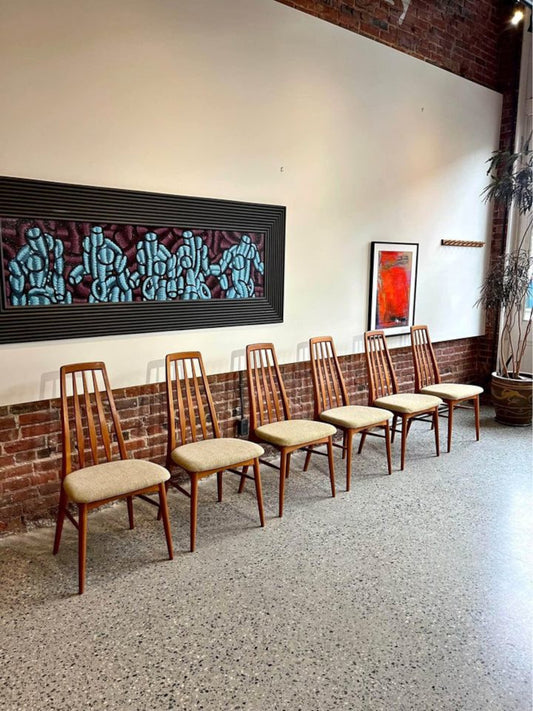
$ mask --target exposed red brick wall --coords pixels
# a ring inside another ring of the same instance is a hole
[[[61,464],[61,441],[59,399],[0,407],[0,533],[22,530],[36,521],[53,517],[57,510]],[[149,459],[164,464],[166,451],[167,435],[165,385],[161,383],[116,390],[114,394],[130,456]],[[434,345],[444,379],[462,382],[476,382],[478,339],[464,339]],[[237,420],[240,414],[239,372],[210,376],[209,380],[223,435],[235,437]],[[282,366],[282,374],[291,406],[293,417],[313,417],[313,397],[309,362],[300,362]],[[368,391],[364,358],[360,353],[340,358],[352,404],[367,404]],[[392,351],[401,390],[412,388],[414,380],[410,348],[403,348]],[[249,417],[248,401],[245,378],[243,378],[245,415]]]
[[[277,0],[282,3],[372,39],[500,92],[504,80],[500,71],[500,57],[502,49],[502,33],[510,34],[514,42],[520,35],[520,29],[514,28],[507,32],[507,21],[510,11],[508,5],[500,0],[411,0],[402,22],[401,17],[407,0]]]

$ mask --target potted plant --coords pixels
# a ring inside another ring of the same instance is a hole
[[[522,372],[522,364],[532,327],[533,309],[526,309],[528,299],[532,297],[533,258],[531,254],[531,243],[533,192],[533,154],[530,136],[519,152],[496,150],[488,161],[490,182],[483,192],[486,200],[504,204],[508,211],[516,209],[519,221],[525,228],[515,246],[494,260],[482,284],[478,304],[500,316],[497,369],[492,375],[491,392],[497,421],[513,425],[531,425],[532,409],[532,376]]]

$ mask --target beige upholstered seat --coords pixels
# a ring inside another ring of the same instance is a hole
[[[360,433],[361,437],[358,453],[361,453],[367,435],[383,437],[385,439],[388,473],[392,473],[390,430],[389,423],[393,416],[389,411],[375,407],[369,407],[349,404],[347,389],[337,356],[332,338],[328,336],[311,338],[309,342],[311,371],[313,383],[315,418],[331,423],[343,431],[343,445],[333,442],[334,446],[341,447],[346,458],[346,490],[350,491],[351,481],[352,444],[354,435]],[[383,430],[383,435],[375,432],[376,428]],[[306,467],[309,463],[310,454],[306,460]]]
[[[88,511],[110,501],[125,498],[127,502],[130,529],[134,529],[133,496],[137,496],[157,506],[163,522],[169,558],[173,559],[173,552],[165,484],[170,475],[166,469],[152,462],[135,459],[129,459],[105,365],[100,362],[64,365],[60,372],[63,460],[61,489],[53,552],[57,554],[60,544],[65,516],[78,528],[79,593],[83,593],[85,584],[87,529],[87,517]],[[78,506],[79,519],[75,520],[68,509],[69,501]],[[146,495],[159,494],[159,503]]]
[[[378,426],[383,421],[390,421],[393,416],[388,410],[373,407],[353,405],[347,405],[323,411],[320,415],[321,419],[338,427],[347,427],[355,429],[359,429]]]
[[[483,388],[474,385],[450,383],[446,382],[447,383],[439,383],[421,388],[420,392],[424,394],[433,395],[443,399],[462,400],[467,399],[471,399],[483,393]]]
[[[335,427],[329,424],[318,422],[311,420],[301,420],[287,420],[264,425],[255,429],[255,434],[260,439],[280,447],[302,446],[312,442],[318,438],[328,437],[334,435],[336,431]]]
[[[442,400],[438,397],[431,395],[426,395],[407,393],[398,393],[393,395],[377,398],[374,402],[376,407],[386,408],[393,412],[404,413],[410,414],[423,412],[429,408],[436,407],[442,404]]]
[[[396,423],[400,416],[402,424],[401,439],[401,469],[404,470],[406,445],[407,438],[411,422],[416,419],[421,419],[425,416],[431,416],[434,430],[436,455],[440,455],[438,411],[442,401],[437,396],[414,393],[399,393],[397,381],[392,361],[383,331],[369,331],[364,334],[365,354],[369,383],[369,405],[387,409],[393,412],[393,440],[396,429]]]
[[[279,469],[279,516],[283,516],[285,481],[289,474],[291,453],[299,449],[310,449],[315,445],[326,444],[332,496],[335,497],[335,486],[332,441],[332,437],[335,433],[335,427],[326,423],[303,419],[292,419],[289,404],[273,344],[269,343],[247,345],[246,349],[248,390],[251,409],[251,437],[257,440],[268,442],[280,450],[280,467],[269,462],[265,462]],[[241,492],[245,482],[242,478],[240,488]],[[304,469],[307,469],[308,459],[307,457]]]
[[[118,460],[88,467],[71,473],[66,476],[64,482],[64,488],[70,500],[76,503],[90,503],[120,496],[126,493],[155,486],[166,481],[170,478],[169,472],[163,467],[148,461],[130,459],[132,460]]]
[[[190,551],[195,551],[198,501],[198,479],[217,473],[218,501],[222,501],[223,487],[222,474],[227,471],[237,474],[244,478],[254,478],[261,527],[265,524],[259,463],[259,456],[265,452],[262,447],[246,440],[221,437],[218,421],[201,354],[195,351],[166,355],[166,383],[168,414],[168,433],[167,466],[177,465],[189,475],[191,486],[189,491],[183,488],[176,479],[171,479],[170,484],[190,498]],[[251,465],[254,471],[254,477],[248,476],[247,471]]]
[[[233,438],[216,438],[187,444],[178,447],[171,452],[171,457],[175,464],[190,472],[200,472],[213,469],[217,470],[235,466],[241,462],[260,457],[264,452],[263,448],[257,444],[244,440]]]
[[[447,442],[448,452],[451,448],[454,410],[457,407],[464,407],[463,402],[472,401],[474,409],[476,440],[480,439],[480,426],[479,397],[483,391],[481,387],[474,385],[442,382],[434,350],[429,335],[428,327],[424,325],[411,326],[411,347],[415,372],[415,388],[417,392],[442,398],[446,405],[440,408],[440,414],[448,417],[448,435]]]

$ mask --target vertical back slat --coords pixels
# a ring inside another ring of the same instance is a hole
[[[80,403],[77,387],[76,373],[71,373],[73,396],[73,406],[74,410],[76,449],[77,447],[80,468],[85,467],[85,441]]]
[[[98,449],[98,444],[91,399],[91,394],[89,390],[86,375],[86,371],[82,371],[82,379],[84,398],[85,412],[87,423],[89,441],[93,464],[99,464]]]
[[[111,440],[105,417],[105,413],[100,390],[99,389],[95,370],[92,373],[93,388],[95,397],[96,407],[98,417],[99,427],[106,457],[109,462],[112,458],[112,453]]]

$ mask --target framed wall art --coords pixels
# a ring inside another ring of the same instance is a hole
[[[418,244],[412,243],[378,242],[371,242],[371,258],[368,330],[384,330],[387,335],[401,335],[409,332],[410,326],[414,324],[414,318],[418,256]]]
[[[83,337],[281,322],[283,318],[285,220],[285,207],[3,177],[0,181],[0,229],[1,263],[0,343]]]

